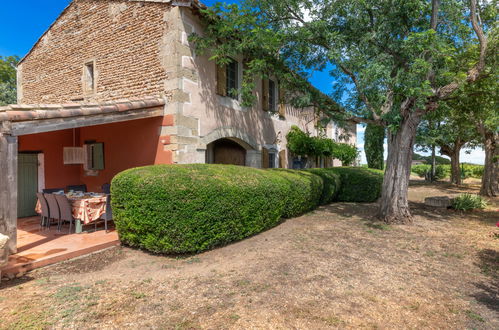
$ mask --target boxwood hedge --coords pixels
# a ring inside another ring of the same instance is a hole
[[[344,202],[375,202],[381,195],[381,190],[383,179],[383,171],[379,170],[356,167],[332,167],[324,170],[330,171],[339,175],[341,184],[338,194],[334,200]]]
[[[358,168],[311,169],[302,171],[281,169],[265,170],[228,165],[191,164],[193,165],[156,165],[130,169],[120,173],[112,180],[112,206],[116,225],[121,241],[125,244],[146,249],[158,253],[191,253],[198,252],[245,238],[274,226],[284,218],[293,217],[313,209],[319,205],[335,201],[371,202],[379,197],[382,178],[382,172]]]

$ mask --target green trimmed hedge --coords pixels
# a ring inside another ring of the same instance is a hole
[[[146,249],[158,253],[189,253],[198,252],[245,238],[277,225],[282,219],[297,216],[334,200],[356,202],[373,202],[380,196],[382,177],[382,171],[343,167],[324,169],[294,170],[275,169],[265,170],[228,165],[191,164],[193,165],[159,165],[136,168],[119,173],[112,181],[112,206],[116,225],[121,241],[125,244]]]
[[[314,209],[320,204],[323,190],[323,181],[320,177],[309,172],[284,169],[274,169],[267,172],[286,181],[285,189],[281,192],[285,201],[282,216],[284,218],[288,218],[293,217]]]
[[[316,168],[311,169],[305,170],[322,178],[323,182],[323,186],[320,201],[320,205],[328,204],[336,199],[340,190],[341,184],[341,176],[332,168],[326,169]]]
[[[337,196],[335,200],[342,202],[375,202],[381,195],[381,190],[384,172],[380,170],[356,167],[333,167],[325,170],[330,171],[340,176],[341,185]]]

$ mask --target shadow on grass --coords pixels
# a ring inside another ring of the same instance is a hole
[[[444,193],[479,193],[480,185],[476,183],[464,183],[460,185],[451,184],[451,183],[443,181],[432,182],[428,182],[423,180],[410,180],[410,187],[426,187],[437,190],[441,191]]]
[[[411,212],[414,216],[420,216],[425,218],[431,221],[449,221],[457,217],[464,217],[470,220],[493,224],[497,221],[497,211],[493,210],[481,210],[463,211],[459,211],[452,209],[440,208],[432,207],[428,206],[423,203],[419,202],[410,202]]]
[[[19,278],[15,278],[10,280],[2,280],[0,283],[0,295],[2,291],[4,289],[6,289],[12,287],[19,286],[29,282],[35,279],[34,277],[27,275],[25,275]]]
[[[493,311],[499,312],[499,251],[491,249],[484,249],[478,252],[478,262],[475,264],[480,268],[482,273],[488,277],[489,281],[485,282],[475,283],[475,285],[480,291],[472,295],[478,302]]]
[[[378,204],[374,203],[356,203],[337,202],[330,204],[321,206],[317,210],[337,215],[344,218],[353,217],[360,217],[369,220],[376,221],[376,215],[378,212]]]

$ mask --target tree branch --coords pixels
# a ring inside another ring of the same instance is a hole
[[[357,79],[354,73],[347,68],[343,65],[342,64],[338,64],[340,68],[344,73],[348,75],[354,84],[360,97],[362,100],[366,105],[370,112],[372,113],[374,120],[378,121],[381,119],[380,118],[377,114],[374,108],[371,104],[367,97],[362,91],[360,87]]]
[[[362,117],[354,116],[352,116],[348,118],[345,120],[350,121],[358,124],[360,123],[371,124],[379,126],[384,126],[381,120],[369,119]]]
[[[432,0],[432,14],[430,22],[430,29],[436,30],[438,23],[438,13],[440,4],[440,0]]]
[[[478,23],[477,16],[477,11],[476,0],[470,0],[470,20],[474,31],[478,39],[480,47],[480,51],[479,60],[467,73],[466,82],[474,82],[479,78],[483,71],[485,67],[485,63],[487,47],[488,42],[482,28]],[[440,88],[435,95],[436,99],[441,100],[447,97],[457,89],[460,85],[460,82],[454,81]]]

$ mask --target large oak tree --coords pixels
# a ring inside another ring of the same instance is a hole
[[[298,106],[316,106],[324,114],[336,120],[350,120],[387,127],[388,156],[380,204],[379,217],[389,223],[404,223],[412,220],[407,197],[411,162],[417,126],[425,114],[438,109],[439,103],[447,98],[463,84],[478,81],[484,73],[488,54],[488,40],[496,29],[494,18],[485,21],[482,12],[490,13],[492,5],[488,2],[477,4],[477,0],[431,0],[244,0],[238,5],[217,5],[203,12],[207,27],[203,36],[193,36],[191,40],[195,42],[199,51],[207,53],[219,64],[229,63],[230,58],[241,54],[245,56],[245,74],[243,78],[242,97],[246,105],[254,102],[255,77],[277,76],[286,91],[286,99]],[[342,102],[332,102],[305,81],[311,71],[329,68],[334,88],[331,98]]]

